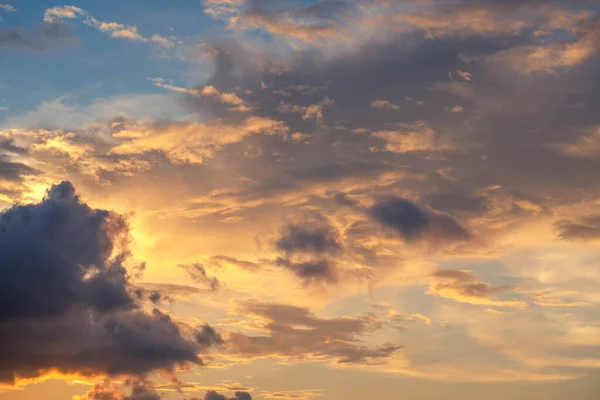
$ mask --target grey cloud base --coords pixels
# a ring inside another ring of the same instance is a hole
[[[195,338],[187,338],[169,316],[155,309],[150,315],[140,310],[140,291],[132,288],[129,275],[123,264],[128,258],[128,223],[123,217],[106,210],[93,209],[82,202],[69,182],[64,182],[51,188],[41,203],[10,208],[0,215],[0,351],[0,381],[12,383],[21,378],[33,378],[50,371],[88,375],[144,374],[157,369],[171,370],[188,362],[202,364],[198,354],[222,339],[209,325],[195,332]]]

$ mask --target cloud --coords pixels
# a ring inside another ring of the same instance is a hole
[[[239,8],[244,4],[245,0],[204,0],[203,4],[205,13],[216,19],[226,19],[233,16],[237,15],[239,12]]]
[[[600,215],[593,215],[582,218],[579,223],[564,220],[556,222],[555,226],[561,239],[574,240],[592,240],[600,238]]]
[[[149,37],[145,37],[138,32],[138,28],[135,25],[129,26],[116,22],[110,22],[100,21],[83,9],[73,6],[64,6],[51,8],[46,10],[44,16],[44,21],[48,23],[60,23],[67,19],[75,19],[83,16],[83,23],[91,27],[94,27],[102,32],[110,34],[110,37],[143,42],[154,43],[167,48],[173,47],[174,43],[172,39],[156,34]]]
[[[423,208],[406,199],[395,197],[389,197],[376,203],[366,210],[367,213],[371,218],[384,226],[391,228],[397,231],[404,240],[413,241],[423,239],[431,240],[435,242],[460,241],[469,240],[473,235],[450,215],[430,208]]]
[[[317,216],[301,224],[290,223],[280,231],[279,236],[274,242],[274,248],[283,255],[274,262],[278,266],[283,267],[291,271],[307,285],[318,282],[335,283],[338,277],[335,257],[342,249],[338,234],[332,226],[322,217]]]
[[[0,3],[0,9],[4,10],[6,12],[15,12],[17,11],[15,7],[9,4],[4,4]]]
[[[98,132],[99,125],[88,130],[84,129],[76,133],[72,132],[66,133],[60,130],[27,130],[13,129],[0,131],[0,138],[14,144],[7,150],[10,154],[10,158],[21,162],[12,162],[6,165],[8,174],[8,167],[16,173],[18,167],[22,169],[20,182],[29,176],[39,174],[34,168],[24,164],[26,163],[34,166],[44,164],[45,174],[52,175],[53,169],[60,174],[64,174],[65,169],[100,182],[114,174],[128,176],[147,170],[151,167],[150,163],[135,157],[109,156],[105,153],[107,143],[98,136],[88,135],[92,132]],[[110,123],[101,128],[111,130]],[[113,121],[117,125],[117,120]]]
[[[153,34],[149,39],[151,42],[156,43],[167,48],[174,47],[174,43],[172,39],[163,36],[158,34]]]
[[[220,286],[220,281],[215,277],[210,277],[207,272],[203,265],[195,263],[197,264],[181,265],[177,267],[182,268],[186,271],[188,276],[194,281],[201,284],[206,286],[215,292]]]
[[[115,247],[124,245],[127,238],[127,221],[104,210],[93,210],[79,200],[72,185],[66,181],[50,189],[47,197],[41,204],[15,207],[4,212],[0,219],[4,233],[2,238],[5,263],[2,294],[7,301],[0,318],[3,322],[25,317],[45,318],[61,315],[77,304],[105,311],[132,306],[134,301],[126,291],[126,274],[118,259],[112,265],[109,259]],[[50,234],[55,236],[55,248],[44,249]],[[85,271],[95,272],[90,278],[84,279]],[[35,249],[36,245],[41,250],[28,252],[27,248]],[[12,275],[15,281],[8,279]],[[38,222],[33,224],[28,221]]]
[[[451,151],[457,148],[448,137],[441,137],[424,121],[418,121],[409,124],[403,123],[397,124],[397,128],[377,131],[371,134],[372,136],[385,142],[384,150],[396,153],[425,152]]]
[[[167,315],[157,310],[149,314],[141,311],[138,301],[140,293],[132,288],[129,274],[123,264],[129,260],[129,230],[126,218],[106,210],[94,209],[83,203],[70,182],[63,182],[50,188],[45,199],[37,204],[14,206],[0,214],[0,255],[4,261],[0,274],[0,352],[4,355],[0,361],[0,381],[12,383],[41,376],[52,371],[71,374],[94,375],[144,374],[157,369],[172,370],[187,363],[202,364],[198,354],[206,349],[206,341],[214,332],[203,328],[195,331],[195,338],[186,338],[179,326]]]
[[[389,110],[400,111],[400,107],[398,105],[390,103],[389,101],[385,100],[374,100],[371,104],[371,108],[385,110]]]
[[[341,250],[341,246],[336,236],[331,227],[326,225],[314,227],[290,224],[282,232],[282,234],[275,243],[276,248],[281,251],[288,254],[299,252],[306,253],[314,253],[319,254],[323,253],[336,252]]]
[[[25,164],[18,162],[10,161],[10,158],[5,156],[0,156],[0,178],[10,181],[15,181],[19,182],[23,180],[25,176],[35,175],[39,173],[37,170]]]
[[[447,108],[447,110],[454,114],[459,114],[464,112],[465,111],[464,107],[460,106],[455,106]]]
[[[18,27],[0,30],[0,50],[3,48],[12,48],[37,52],[43,52],[67,46],[73,45],[78,43],[78,39],[72,34],[67,25],[60,22],[44,22],[31,34]]]
[[[231,265],[235,267],[243,270],[252,271],[257,271],[261,268],[260,265],[254,262],[244,260],[240,260],[234,257],[226,256],[222,255],[219,255],[211,257],[210,262],[214,264],[219,267],[222,267],[227,265]]]
[[[206,350],[212,347],[218,347],[224,345],[224,341],[221,335],[214,330],[210,325],[204,324],[200,329],[195,335],[196,342],[199,344],[201,349]]]
[[[456,74],[462,79],[466,81],[471,81],[473,77],[474,76],[470,73],[466,71],[456,70]]]
[[[200,288],[192,286],[184,285],[180,285],[168,283],[145,283],[141,286],[143,291],[144,290],[156,296],[161,297],[157,300],[170,300],[180,298],[187,298],[203,292]]]
[[[555,148],[568,157],[577,158],[591,158],[600,154],[600,127],[594,126],[589,128],[585,129],[586,133],[578,138],[578,140],[570,144],[565,144],[551,145]]]
[[[297,390],[275,391],[266,391],[262,390],[261,394],[265,399],[288,400],[311,400],[324,395],[323,391],[317,390]]]
[[[50,23],[60,22],[63,19],[74,19],[80,16],[85,16],[86,12],[82,9],[74,6],[66,6],[62,7],[55,7],[45,10],[44,15],[44,21]]]
[[[267,135],[275,135],[287,132],[287,127],[280,121],[259,117],[251,117],[235,124],[216,123],[214,126],[199,122],[191,123],[172,123],[148,125],[141,125],[130,131],[124,131],[114,135],[121,143],[109,150],[109,154],[122,155],[142,154],[152,152],[162,152],[173,164],[191,164],[202,163],[213,156],[216,151],[226,145],[239,142],[247,136],[260,134]]]
[[[483,2],[457,1],[450,5],[437,2],[411,2],[409,7],[404,2],[362,0],[351,2],[316,1],[309,4],[295,3],[282,7],[267,1],[234,2],[230,1],[207,1],[205,10],[210,16],[227,21],[229,28],[240,31],[259,30],[286,43],[294,49],[310,46],[320,48],[329,53],[358,48],[374,42],[384,43],[399,35],[419,35],[428,39],[434,39],[452,36],[471,37],[476,36],[493,38],[498,37],[517,37],[534,31],[538,36],[544,36],[556,31],[572,32],[578,24],[588,19],[591,14],[583,10],[570,9],[551,1],[536,2],[537,7],[524,2],[508,7],[500,2]]]
[[[120,38],[135,41],[146,41],[149,40],[145,38],[138,32],[138,28],[135,26],[126,26],[122,24],[114,22],[106,22],[100,21],[93,17],[89,17],[84,21],[88,25],[94,27],[105,33],[109,33],[111,37],[116,38]]]
[[[214,75],[197,86],[155,80],[165,89],[180,95],[185,108],[201,115],[201,121],[171,121],[167,118],[119,124],[122,128],[91,130],[73,129],[52,133],[32,132],[34,145],[26,155],[9,158],[14,163],[44,162],[44,174],[59,166],[102,194],[101,198],[123,207],[135,206],[139,220],[152,226],[149,240],[141,236],[142,248],[153,255],[156,265],[180,256],[182,264],[201,254],[229,254],[202,261],[206,269],[198,273],[202,280],[219,265],[233,277],[231,289],[236,297],[272,284],[275,300],[291,295],[326,308],[330,299],[315,298],[290,284],[287,274],[301,282],[331,284],[326,291],[337,298],[369,296],[345,279],[353,267],[373,274],[390,290],[410,277],[429,273],[434,262],[454,266],[465,253],[486,264],[522,246],[536,246],[553,235],[546,222],[551,211],[598,195],[594,140],[579,142],[581,127],[597,125],[596,99],[598,91],[591,56],[572,66],[557,68],[557,73],[513,74],[490,65],[485,56],[518,47],[534,48],[571,43],[572,13],[564,16],[568,23],[529,8],[513,11],[525,2],[454,2],[438,9],[439,2],[411,2],[412,15],[429,13],[426,19],[413,18],[409,27],[398,14],[394,34],[381,23],[372,26],[388,39],[349,43],[354,51],[341,54],[331,40],[288,40],[292,47],[283,47],[279,37],[251,33],[251,39],[236,48],[237,33],[217,45],[200,45],[194,49],[214,53]],[[509,296],[514,290],[465,272],[427,277],[432,294],[424,309],[406,310],[407,316],[424,313],[434,322],[414,325],[403,333],[419,374],[419,363],[441,368],[435,378],[461,375],[465,379],[549,379],[558,375],[502,369],[487,355],[459,345],[445,352],[440,344],[473,341],[466,333],[473,325],[452,329],[457,317],[445,318],[448,309],[480,310],[501,306],[506,317],[522,312]],[[340,319],[328,314],[326,318],[281,322],[281,317],[258,317],[242,327],[231,359],[245,361],[263,357],[325,361],[353,360],[400,363],[398,353],[375,345],[389,330],[367,338],[369,329],[349,337],[323,331],[322,322]],[[264,13],[284,24],[323,25],[345,33],[353,27],[341,20],[368,2],[335,2],[264,2]],[[269,244],[269,260],[253,259],[255,233],[279,226],[282,217],[296,219],[306,210],[318,210],[333,226],[326,229],[317,224],[288,223]],[[113,167],[115,160],[140,160],[153,166],[147,169],[119,168],[130,175],[94,173],[103,177],[101,188],[76,172],[83,168],[100,172],[99,159]],[[438,249],[443,241],[460,242],[471,237],[470,227],[485,244]],[[372,99],[382,99],[403,109],[400,113],[368,109]],[[578,148],[571,157],[543,143],[572,143]],[[283,129],[247,130],[248,123],[258,120]],[[334,204],[335,192],[348,193],[350,209]],[[461,368],[456,359],[478,360],[474,368]],[[392,13],[387,9],[370,21],[385,22]],[[560,273],[539,273],[546,279],[565,279]],[[540,36],[533,31],[549,28],[550,21],[558,28]],[[183,297],[196,292],[177,287],[172,290]],[[76,112],[90,119],[91,108],[77,108]],[[563,318],[553,314],[539,314],[539,319]],[[369,19],[361,13],[352,16],[365,24]],[[319,107],[325,97],[336,106]],[[457,103],[469,112],[451,112]],[[370,284],[377,296],[388,293]],[[224,220],[239,221],[235,226],[219,223]],[[234,108],[245,105],[251,108],[242,113]],[[193,238],[209,236],[208,244]],[[306,87],[323,89],[310,94]],[[481,321],[475,311],[470,321]],[[182,327],[182,336],[194,337]],[[185,301],[202,301],[198,295]]]
[[[234,92],[223,92],[218,90],[215,86],[209,85],[205,85],[201,88],[195,88],[189,89],[173,85],[171,82],[161,78],[150,78],[155,86],[188,96],[184,101],[187,106],[192,110],[200,110],[204,113],[214,116],[225,115],[232,111],[245,113],[251,111],[252,107],[248,103]]]
[[[240,313],[261,318],[257,323],[260,330],[264,331],[265,335],[253,336],[231,331],[227,336],[227,352],[232,356],[247,359],[271,357],[289,360],[300,360],[325,361],[340,365],[375,365],[383,362],[400,350],[401,346],[389,344],[373,347],[365,346],[358,337],[374,330],[369,317],[340,318],[324,319],[317,317],[306,308],[280,304],[266,304],[247,301],[240,303]]]
[[[509,291],[513,291],[516,289],[512,286],[492,287],[484,282],[478,280],[475,274],[467,270],[447,269],[449,270],[439,270],[431,275],[432,282],[430,286],[429,293],[461,302],[478,305],[482,305],[502,307],[521,308],[527,307],[527,302],[519,300],[495,300],[490,297]]]
[[[333,261],[326,259],[318,259],[296,262],[283,258],[278,258],[275,265],[284,267],[293,272],[298,278],[303,279],[305,285],[309,285],[318,282],[335,283],[337,280],[337,274],[336,267]]]
[[[594,32],[594,36],[588,35],[570,43],[551,43],[545,46],[525,46],[515,47],[495,54],[487,58],[490,63],[501,65],[526,75],[543,73],[550,74],[559,73],[562,69],[574,67],[583,63],[599,52],[600,46],[600,36]]]
[[[214,86],[206,85],[199,93],[202,95],[216,98],[222,103],[231,105],[236,106],[243,106],[248,107],[248,104],[235,93],[231,92],[232,93],[223,93],[217,90]]]
[[[150,121],[154,119],[166,120],[171,119],[181,119],[185,118],[185,112],[175,102],[173,94],[144,94],[142,95],[127,95],[93,99],[90,103],[80,103],[76,97],[66,95],[41,103],[32,111],[12,116],[0,126],[6,130],[38,130],[51,131],[59,129],[67,133],[78,133],[104,125],[108,128],[120,119],[128,122],[123,126],[135,126],[138,120]]]
[[[161,389],[165,389],[167,385],[156,385],[152,382],[147,380],[133,379],[128,379],[124,385],[130,388],[129,393],[125,393],[120,386],[107,380],[107,381],[97,384],[85,394],[80,396],[74,396],[72,400],[159,400],[164,397],[158,393]],[[208,390],[202,398],[185,398],[188,400],[252,400],[250,393],[242,391],[235,391],[234,396],[229,398],[213,390]],[[181,389],[182,384],[180,382],[178,389]]]
[[[323,112],[325,109],[333,107],[336,103],[328,97],[325,97],[320,103],[316,104],[312,104],[305,106],[294,104],[284,103],[282,102],[277,106],[276,111],[279,113],[293,113],[300,114],[303,120],[315,120],[319,123],[323,123]]]
[[[129,394],[125,393],[117,386],[108,381],[103,383],[97,384],[85,394],[80,396],[74,396],[72,400],[160,400],[161,397],[156,390],[154,390],[152,382],[139,380],[129,380],[125,383],[131,388]]]

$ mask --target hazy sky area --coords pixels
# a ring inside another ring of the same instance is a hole
[[[598,400],[600,389],[600,0],[84,0],[61,4],[53,0],[0,0],[0,400]]]

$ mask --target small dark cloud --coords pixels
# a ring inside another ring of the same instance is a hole
[[[580,240],[591,240],[600,238],[600,215],[593,215],[582,218],[579,223],[577,223],[570,221],[558,221],[555,226],[561,239]]]
[[[336,267],[333,261],[325,259],[312,260],[303,262],[293,262],[284,258],[278,258],[276,261],[276,265],[284,267],[293,272],[297,277],[302,279],[306,285],[318,282],[335,283],[337,280],[337,272]]]
[[[329,253],[341,250],[341,245],[338,240],[337,236],[331,228],[327,226],[321,227],[313,227],[291,224],[283,230],[282,235],[275,243],[277,249],[285,253],[307,252],[308,253]]]
[[[124,383],[131,388],[129,394],[124,393],[121,389],[112,385],[108,382],[97,384],[85,394],[81,396],[75,396],[73,400],[159,400],[162,398],[154,388],[151,382],[139,380],[129,380]]]
[[[183,265],[179,265],[179,267],[184,269],[187,273],[190,278],[196,282],[204,285],[214,291],[218,290],[220,286],[219,280],[215,277],[210,277],[207,272],[205,267],[201,264],[195,263],[196,264]]]
[[[214,330],[210,325],[204,324],[200,329],[195,335],[195,339],[202,349],[207,349],[211,347],[220,346],[224,345],[224,341],[221,335]]]
[[[222,255],[219,255],[211,257],[210,262],[219,267],[226,265],[232,265],[241,269],[254,272],[260,269],[260,265],[254,262],[244,260],[240,260],[236,258],[228,256]]]
[[[24,176],[30,175],[34,175],[40,172],[22,163],[17,162],[13,162],[4,158],[5,157],[0,157],[0,177],[7,180],[12,181],[21,181]]]
[[[369,214],[377,221],[386,226],[396,229],[405,240],[414,240],[423,234],[429,228],[430,223],[425,211],[415,204],[403,198],[388,198],[372,206],[369,210]]]
[[[437,211],[430,208],[424,208],[406,199],[398,197],[388,197],[376,203],[367,210],[367,214],[373,219],[384,226],[391,228],[397,231],[405,240],[410,241],[418,240],[427,236],[436,241],[463,241],[471,238],[472,234],[449,214]]]
[[[333,283],[337,281],[337,275],[335,259],[342,249],[339,234],[322,215],[316,214],[308,217],[301,223],[291,223],[287,225],[280,231],[279,236],[274,242],[274,248],[282,255],[275,260],[275,266],[283,267],[291,271],[307,285],[319,282]]]

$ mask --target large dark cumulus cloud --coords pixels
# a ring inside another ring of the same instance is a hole
[[[132,307],[133,300],[126,289],[127,282],[126,271],[119,262],[123,255],[113,260],[109,259],[115,246],[127,238],[127,223],[125,219],[106,210],[95,210],[80,201],[70,183],[64,182],[50,189],[46,198],[39,204],[12,207],[0,216],[0,253],[2,260],[0,290],[0,322],[31,317],[46,318],[60,315],[77,305],[92,308],[97,311],[104,312],[114,309]]]
[[[91,208],[80,199],[71,183],[63,182],[49,190],[45,199],[37,204],[15,206],[0,214],[0,352],[0,381],[14,382],[20,378],[33,378],[52,370],[68,373],[121,375],[126,374],[144,374],[156,369],[171,369],[188,362],[201,364],[198,354],[207,349],[207,344],[218,343],[221,339],[212,328],[193,329],[189,336],[167,315],[155,309],[150,315],[139,308],[140,292],[133,287],[124,264],[129,258],[127,247],[129,236],[127,219],[110,211]]]
[[[285,232],[277,241],[276,246],[278,249],[287,253],[291,253],[299,251],[305,251],[319,253],[334,252],[340,250],[341,246],[336,237],[334,232],[328,227],[319,227],[311,228],[299,225],[288,225]]]
[[[44,52],[68,45],[76,44],[78,40],[72,33],[69,28],[65,23],[57,22],[43,22],[33,33],[29,33],[19,27],[14,27],[2,30],[0,30],[0,51],[4,48],[11,48],[21,50],[25,50],[37,52]]]

